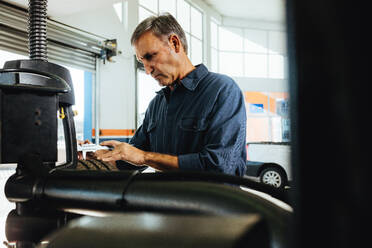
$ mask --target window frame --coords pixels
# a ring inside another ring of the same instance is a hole
[[[233,54],[235,53],[239,53],[243,54],[242,64],[243,68],[242,75],[234,75],[232,76],[245,77],[250,77],[246,69],[246,65],[249,61],[246,59],[247,55],[262,55],[266,57],[266,65],[265,72],[265,76],[259,76],[256,78],[268,78],[288,80],[288,76],[286,72],[288,56],[284,48],[284,51],[274,52],[269,48],[270,40],[270,35],[274,33],[285,33],[282,31],[269,29],[249,28],[232,26],[226,25],[222,25],[215,20],[211,18],[210,26],[212,22],[217,26],[217,35],[218,39],[217,44],[217,48],[211,45],[210,46],[210,54],[212,54],[212,49],[217,50],[218,58],[217,66],[218,70],[217,72],[221,73],[220,58],[220,53],[229,53]],[[222,50],[220,47],[220,28],[224,28],[229,29],[229,28],[240,29],[242,34],[242,50],[231,51],[229,50]],[[266,52],[258,51],[259,52],[246,51],[246,47],[245,40],[247,38],[246,34],[248,30],[255,31],[265,32],[266,40]],[[283,65],[282,73],[273,73],[277,70],[272,70],[272,65],[271,61],[277,56],[281,56],[283,61],[282,65]],[[275,74],[278,75],[283,75],[280,77],[276,77]]]

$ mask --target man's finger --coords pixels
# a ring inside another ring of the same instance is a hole
[[[116,154],[111,155],[113,156],[108,156],[100,159],[103,161],[108,162],[112,161],[116,161],[120,159],[120,158],[121,157]]]
[[[82,160],[83,159],[82,152],[78,152],[77,157],[78,155],[78,160]]]
[[[101,150],[105,152],[103,152],[97,153],[96,151],[98,159],[102,159],[104,158],[111,157],[112,155],[112,151]]]
[[[103,158],[112,157],[116,157],[120,158],[121,157],[120,152],[120,150],[115,150],[111,151],[105,151],[104,153],[100,154],[100,157]]]
[[[105,141],[100,143],[100,145],[105,146],[112,146],[114,147],[120,144],[121,144],[121,142],[114,140],[108,140],[110,141]]]
[[[119,158],[113,157],[108,157],[110,158],[106,158],[102,159],[102,161],[109,162],[111,162],[119,160]]]

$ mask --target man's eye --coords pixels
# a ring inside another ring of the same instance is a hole
[[[145,59],[149,61],[157,54],[155,53],[151,54],[147,54],[144,56],[144,60]]]
[[[145,55],[144,58],[146,60],[151,60],[152,59],[152,55],[148,54],[149,55]]]

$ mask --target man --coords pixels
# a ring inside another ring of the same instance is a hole
[[[123,160],[137,166],[147,165],[161,171],[171,170],[210,171],[242,176],[245,172],[246,154],[245,142],[246,136],[246,116],[244,99],[240,90],[234,81],[229,77],[211,72],[202,64],[194,66],[187,56],[187,43],[185,33],[174,17],[169,14],[158,16],[149,17],[139,24],[133,34],[131,40],[138,60],[143,63],[146,72],[156,79],[161,86],[165,86],[150,103],[145,115],[144,121],[128,144],[115,141],[107,141],[100,144],[114,147],[113,151],[96,151],[96,157],[109,162]]]

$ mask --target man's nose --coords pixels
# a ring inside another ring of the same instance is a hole
[[[146,74],[151,74],[153,70],[153,68],[151,64],[147,62],[143,62],[143,63],[145,70]]]

